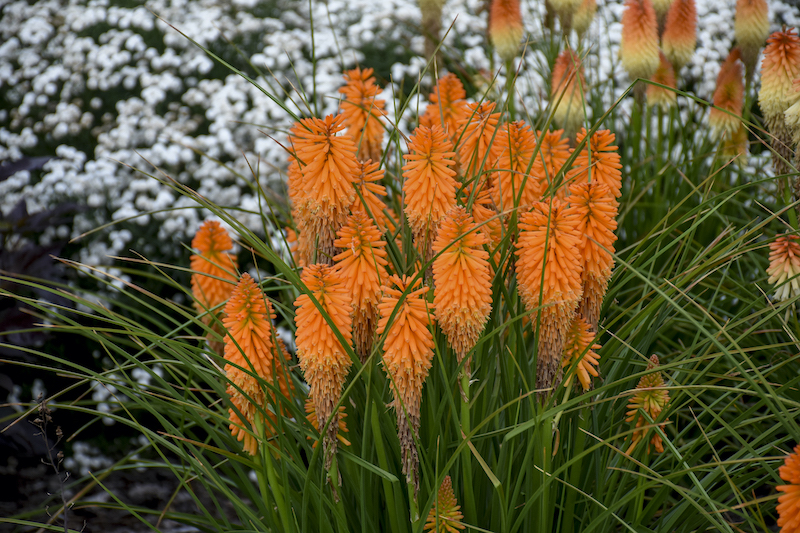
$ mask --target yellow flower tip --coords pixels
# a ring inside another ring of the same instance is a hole
[[[741,53],[738,48],[734,48],[722,65],[717,80],[717,85],[713,97],[713,103],[715,107],[711,109],[709,116],[709,123],[715,138],[720,139],[725,136],[732,136],[739,128],[741,124],[741,116],[744,104],[744,86]]]
[[[667,13],[665,26],[662,38],[662,49],[677,73],[685,65],[690,62],[696,48],[697,34],[697,13],[695,0],[674,0]]]
[[[482,247],[488,241],[480,231],[475,231],[476,226],[472,218],[462,206],[456,206],[443,221],[433,246],[433,252],[439,256],[433,262],[434,292],[434,304],[436,319],[457,355],[460,362],[478,341],[491,311],[492,295],[491,272],[488,260],[489,254]]]
[[[344,405],[340,405],[338,409],[338,429],[337,438],[340,443],[345,446],[350,446],[350,443],[343,434],[349,432],[347,428],[345,418],[347,417],[346,410]],[[310,395],[305,402],[306,420],[318,431],[320,431],[319,419],[318,419],[314,402]],[[314,442],[312,447],[316,447],[318,442]],[[313,439],[309,435],[308,440]]]
[[[622,17],[622,34],[619,52],[620,59],[631,79],[650,79],[657,69],[659,64],[659,54],[658,37],[656,17],[651,0],[626,0],[625,7]]]
[[[518,121],[503,125],[497,139],[500,150],[498,160],[496,165],[499,170],[495,174],[491,191],[493,201],[501,212],[508,212],[512,209],[517,208],[524,209],[540,199],[547,187],[546,183],[528,173],[536,146],[536,136],[529,126],[522,121]]]
[[[455,204],[457,184],[454,177],[457,173],[453,170],[455,153],[448,137],[438,124],[431,127],[421,126],[416,128],[410,139],[408,154],[403,156],[407,163],[402,167],[404,180],[403,187],[405,204],[404,209],[410,225],[415,234],[420,235],[427,231],[434,232],[440,221]]]
[[[227,232],[217,221],[208,220],[201,225],[192,241],[192,247],[198,250],[200,254],[193,254],[190,259],[190,265],[193,272],[191,279],[191,285],[198,313],[204,313],[207,309],[216,307],[225,301],[233,289],[233,285],[237,280],[236,276],[237,262],[236,257],[227,251],[232,249],[233,244]]]
[[[570,372],[565,378],[565,386],[568,386],[572,378],[576,376],[584,391],[590,390],[592,386],[592,377],[599,377],[598,365],[600,357],[597,352],[602,347],[594,342],[596,334],[591,331],[589,323],[584,318],[576,316],[567,334],[562,359],[562,369]]]
[[[572,50],[568,48],[559,54],[554,65],[551,88],[551,101],[556,107],[554,114],[555,121],[568,132],[576,132],[584,118],[584,106],[587,96],[588,89],[585,78],[582,63],[578,55]]]
[[[337,416],[333,409],[340,398],[352,360],[323,315],[307,294],[301,294],[295,302],[296,310],[295,322],[297,327],[296,338],[298,360],[314,399],[317,415],[323,426],[331,416]],[[348,345],[352,342],[351,297],[339,273],[327,265],[314,264],[306,267],[301,276],[301,280],[319,304]],[[338,425],[334,419],[329,427],[329,434],[325,436],[326,469],[330,467],[336,448],[336,430]]]
[[[646,90],[647,103],[651,106],[657,106],[664,110],[668,110],[672,106],[676,105],[677,93],[673,90],[649,84]],[[659,66],[652,78],[651,81],[658,83],[672,89],[676,89],[676,81],[673,67],[663,52],[659,51]]]
[[[777,491],[783,493],[778,498],[777,512],[779,516],[777,524],[781,529],[781,533],[794,533],[800,530],[800,445],[796,445],[792,453],[785,458],[784,463],[779,469],[779,475],[781,479],[788,483],[776,487]]]
[[[413,436],[419,432],[419,418],[422,389],[432,364],[434,343],[431,328],[433,321],[426,298],[428,287],[419,287],[420,277],[412,285],[412,277],[401,278],[395,275],[389,278],[383,288],[383,296],[379,306],[380,316],[377,332],[378,336],[385,334],[383,364],[391,385],[394,406],[397,414],[398,434],[401,446],[403,471],[408,481],[418,488],[419,481],[418,476],[419,461]],[[406,296],[401,301],[404,291]],[[389,321],[394,312],[394,318]]]
[[[800,257],[800,243],[796,235],[785,234],[776,238],[770,245],[770,264],[767,270],[769,277],[768,282],[776,286],[775,299],[779,301],[785,301],[800,295]]]
[[[381,238],[381,233],[375,224],[363,213],[352,213],[347,222],[339,231],[335,245],[343,251],[334,258],[336,262],[335,267],[344,281],[347,290],[351,296],[351,303],[353,307],[353,339],[356,351],[363,363],[369,355],[372,348],[377,317],[377,308],[381,295],[381,287],[388,277],[386,268],[388,264],[385,248],[386,244]]]
[[[583,128],[577,135],[577,143],[581,151],[576,157],[570,170],[567,175],[568,181],[572,183],[596,181],[605,185],[609,188],[615,198],[619,198],[621,194],[621,160],[618,147],[614,145],[615,135],[608,130],[599,130],[583,145],[587,131]]]
[[[585,34],[589,29],[596,15],[597,7],[597,0],[582,0],[578,8],[573,17],[573,27],[578,35],[581,36]]]
[[[428,515],[424,529],[426,531],[432,531],[436,533],[455,533],[459,530],[463,530],[466,526],[461,523],[463,516],[461,512],[454,493],[450,476],[448,474],[444,479],[437,492],[437,498]]]
[[[517,258],[516,269],[520,295],[527,310],[539,313],[541,317],[537,361],[537,389],[548,389],[558,385],[561,368],[561,357],[567,332],[582,294],[581,276],[582,262],[579,252],[580,236],[577,229],[578,222],[574,213],[570,211],[565,203],[555,199],[552,203],[537,202],[530,212],[521,214],[519,221],[520,232],[517,244]]]
[[[752,69],[756,62],[759,50],[763,47],[769,34],[768,4],[766,0],[737,0],[734,27],[734,33],[737,44],[742,50],[744,62],[748,65],[748,70]]]
[[[565,163],[570,156],[569,139],[563,136],[565,130],[557,130],[544,132],[537,130],[536,136],[540,145],[539,152],[531,170],[532,175],[538,179],[543,190],[550,188],[555,188],[555,184],[559,181],[559,175]]]
[[[456,132],[456,122],[460,114],[460,109],[466,94],[463,84],[455,74],[449,73],[438,80],[437,85],[429,96],[430,103],[427,107],[425,113],[420,119],[420,125],[430,127],[438,124],[452,140]]]
[[[661,372],[658,368],[660,364],[657,355],[652,355],[648,363],[647,370],[653,371],[641,377],[636,387],[636,391],[628,402],[627,422],[634,422],[636,430],[633,434],[632,443],[626,452],[630,454],[637,444],[645,438],[648,432],[652,432],[652,437],[648,445],[647,454],[650,450],[651,444],[659,454],[663,452],[663,443],[659,433],[652,428],[644,428],[650,424],[641,412],[646,413],[655,423],[670,402],[669,393],[665,388],[665,383]],[[664,428],[668,419],[664,418],[664,422],[658,423],[659,427]]]
[[[481,103],[471,103],[463,104],[457,124],[461,144],[457,147],[461,169],[465,177],[471,179],[477,177],[480,173],[493,167],[498,156],[499,144],[495,141],[495,131],[502,113],[493,112],[496,106],[494,102],[485,101]]]
[[[572,27],[574,16],[580,8],[583,0],[548,0],[553,9],[559,17],[562,28],[566,31]]]
[[[793,133],[793,141],[795,145],[800,144],[800,78],[794,80],[792,92],[790,96],[794,102],[786,111],[784,115],[786,125]]]
[[[384,110],[385,102],[375,98],[382,91],[375,83],[375,79],[372,75],[374,69],[368,68],[363,70],[357,68],[345,72],[344,77],[346,84],[338,90],[343,96],[341,107],[343,122],[347,129],[347,133],[359,147],[358,155],[360,159],[371,159],[379,162],[381,155],[384,129],[381,117],[387,114]]]
[[[759,93],[759,103],[768,126],[773,129],[776,121],[782,121],[785,112],[794,102],[793,81],[800,76],[800,41],[794,28],[790,28],[784,31],[775,32],[768,38],[761,69],[762,84]]]
[[[511,61],[517,56],[524,31],[519,0],[491,0],[489,20],[489,36],[492,43],[501,58],[505,61]]]

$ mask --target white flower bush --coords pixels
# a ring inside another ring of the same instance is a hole
[[[358,65],[376,68],[389,115],[403,132],[410,132],[430,87],[429,78],[410,102],[404,100],[425,66],[419,8],[414,0],[334,0],[308,3],[289,0],[179,1],[149,0],[144,6],[109,0],[47,0],[35,2],[0,0],[0,161],[11,162],[27,156],[53,156],[40,170],[21,170],[0,183],[0,209],[5,215],[24,197],[32,213],[70,200],[91,208],[75,217],[73,226],[55,231],[73,238],[109,222],[118,223],[84,238],[78,260],[93,266],[113,265],[110,257],[134,249],[155,260],[186,262],[184,247],[207,214],[164,183],[166,175],[222,205],[240,208],[243,223],[263,234],[259,195],[253,187],[256,180],[278,198],[284,194],[285,150],[269,136],[282,140],[292,121],[283,106],[299,115],[335,113],[343,70]],[[443,10],[444,49],[446,57],[459,57],[480,90],[502,97],[503,72],[492,89],[488,85],[501,61],[488,55],[484,0],[448,0]],[[682,86],[689,86],[700,98],[711,99],[719,66],[731,47],[734,0],[698,1],[698,51],[683,72]],[[587,50],[587,79],[605,106],[612,106],[630,84],[617,59],[622,1],[601,0],[597,17],[582,47]],[[535,117],[548,105],[549,73],[544,55],[532,49],[524,53],[517,87],[523,112]],[[544,2],[523,0],[525,23],[531,43],[551,38],[542,29]],[[769,2],[773,28],[800,23],[797,10],[779,0]],[[254,78],[281,101],[274,101],[249,82],[212,59],[198,45],[205,47]],[[704,121],[704,107],[680,98],[684,120]],[[626,119],[632,102],[624,99],[617,121]],[[766,167],[766,156],[752,160],[751,165]],[[622,133],[624,122],[606,125]]]

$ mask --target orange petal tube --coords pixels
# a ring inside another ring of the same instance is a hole
[[[431,127],[419,126],[411,137],[408,149],[409,153],[403,156],[407,163],[402,167],[404,180],[403,187],[405,204],[404,209],[417,246],[423,253],[425,260],[430,258],[429,251],[441,220],[455,204],[457,184],[454,177],[457,173],[453,170],[455,153],[449,139],[440,126],[436,125]]]
[[[577,229],[578,221],[573,213],[568,210],[566,204],[553,199],[551,204],[544,202],[535,203],[530,213],[521,214],[519,225],[520,231],[516,254],[518,258],[516,268],[519,291],[527,310],[538,314],[540,318],[537,364],[537,389],[549,389],[560,384],[561,359],[567,332],[581,297],[581,258],[579,254],[580,236]]]
[[[547,186],[545,181],[536,178],[531,175],[533,154],[536,147],[536,139],[535,135],[528,125],[521,121],[517,121],[503,125],[496,139],[500,148],[497,165],[498,170],[493,181],[492,196],[494,203],[501,212],[507,212],[515,208],[525,209],[541,198]]]
[[[622,17],[622,36],[619,53],[623,65],[632,80],[639,78],[650,79],[657,69],[659,64],[659,50],[656,17],[651,0],[626,0],[625,7]]]
[[[646,91],[647,103],[651,106],[659,107],[664,110],[668,110],[672,106],[676,105],[677,95],[675,91],[648,84]],[[676,88],[675,72],[671,64],[663,52],[659,52],[660,63],[658,69],[650,80],[673,89]]]
[[[498,154],[499,148],[495,140],[495,133],[501,113],[494,113],[495,106],[494,102],[477,103],[463,104],[457,126],[459,133],[459,143],[457,147],[461,169],[466,181],[477,178],[479,183],[485,183],[486,178],[479,175],[494,167]]]
[[[689,63],[695,51],[697,38],[697,14],[695,0],[674,0],[666,16],[665,28],[662,37],[662,50],[678,74],[682,67]]]
[[[438,124],[454,143],[457,139],[455,137],[457,129],[456,123],[463,103],[466,97],[466,93],[462,83],[455,74],[449,73],[438,80],[436,87],[429,97],[430,102],[424,114],[420,119],[420,125],[430,127]]]
[[[346,85],[338,90],[344,96],[341,105],[341,111],[344,118],[343,122],[347,129],[347,135],[351,137],[358,148],[357,156],[359,160],[370,159],[377,162],[381,160],[384,129],[381,117],[386,115],[384,108],[385,102],[375,98],[382,91],[375,83],[372,68],[363,69],[357,68],[344,73]]]
[[[419,285],[419,279],[413,285],[410,277],[391,276],[383,288],[383,298],[379,305],[380,315],[377,332],[379,336],[385,333],[383,364],[390,381],[394,399],[392,404],[397,412],[398,433],[402,454],[402,469],[409,483],[413,483],[418,491],[419,481],[419,459],[414,437],[419,431],[422,389],[432,364],[434,343],[431,328],[433,322],[426,299],[428,287],[414,288]],[[407,291],[404,299],[400,297]],[[394,318],[389,321],[394,312]]]
[[[740,126],[744,103],[744,85],[742,65],[740,61],[741,55],[739,49],[735,48],[730,53],[726,60],[722,65],[717,80],[717,85],[713,97],[714,108],[709,112],[709,123],[716,139],[733,136]]]
[[[295,319],[297,330],[296,334],[297,356],[306,380],[310,387],[318,419],[323,427],[330,421],[327,432],[323,436],[326,469],[330,468],[337,447],[338,413],[334,408],[341,398],[344,384],[352,362],[345,348],[340,342],[326,319],[307,294],[301,294],[294,303],[297,309]],[[309,291],[313,295],[348,345],[352,342],[351,297],[338,272],[326,265],[316,264],[305,267],[301,279]]]
[[[456,354],[460,363],[476,344],[485,326],[491,311],[492,294],[490,265],[487,260],[489,255],[483,247],[487,240],[481,232],[477,230],[472,218],[462,206],[456,206],[443,221],[432,250],[437,256],[433,265],[434,287],[434,303],[436,319]]]
[[[636,387],[635,392],[629,401],[626,422],[633,422],[636,429],[632,436],[632,443],[625,453],[630,454],[637,445],[652,431],[652,436],[647,448],[648,455],[652,444],[656,452],[660,453],[664,451],[662,438],[655,429],[643,427],[651,424],[643,415],[642,412],[646,413],[654,422],[658,420],[663,410],[665,410],[670,400],[668,391],[665,387],[665,383],[661,372],[658,368],[660,363],[657,355],[651,355],[647,368],[653,372],[643,376],[639,381]],[[667,419],[657,425],[662,428],[666,425]]]
[[[356,158],[356,147],[351,137],[335,135],[343,130],[345,117],[329,115],[323,120],[315,118],[302,119],[290,129],[290,141],[294,149],[300,174],[290,181],[290,196],[301,203],[293,205],[301,219],[295,222],[309,243],[315,243],[319,261],[331,262],[335,251],[333,244],[335,233],[342,225],[355,198],[354,182],[358,166]],[[314,257],[306,257],[305,261],[310,264]],[[298,187],[302,189],[302,193],[291,191]]]
[[[555,106],[554,117],[557,124],[563,127],[570,137],[574,136],[584,119],[586,98],[588,90],[581,61],[577,54],[572,49],[566,49],[559,54],[556,60],[553,72],[551,91],[551,101]]]
[[[386,267],[388,263],[385,249],[386,243],[381,238],[381,233],[371,220],[363,213],[354,213],[348,219],[346,223],[339,231],[335,245],[344,251],[334,258],[336,262],[335,268],[339,273],[351,298],[353,310],[353,338],[355,348],[362,362],[366,361],[372,349],[378,314],[378,306],[381,296],[381,287],[388,278]]]
[[[491,0],[489,22],[488,28],[490,40],[503,61],[512,61],[518,54],[524,31],[519,0]]]
[[[778,498],[777,512],[779,516],[777,524],[781,529],[781,533],[795,533],[800,531],[800,445],[797,445],[792,452],[785,458],[784,463],[779,469],[779,477],[787,483],[784,485],[776,486],[776,490],[782,494]]]
[[[578,222],[577,230],[580,236],[580,241],[578,246],[583,268],[581,274],[583,294],[579,307],[579,313],[596,332],[600,310],[612,272],[614,261],[612,255],[617,237],[615,233],[617,226],[616,218],[618,210],[618,205],[612,192],[603,182],[594,181],[589,183],[576,183],[570,186],[570,212],[574,214]]]
[[[613,145],[616,136],[609,130],[597,130],[581,149],[580,153],[575,159],[567,177],[569,183],[586,183],[594,181],[604,184],[608,187],[615,198],[619,198],[621,194],[621,161],[617,146]],[[586,130],[582,129],[577,136],[577,142],[579,147],[586,138]]]
[[[584,392],[592,389],[592,377],[599,377],[599,357],[597,350],[601,349],[600,345],[595,343],[596,334],[591,329],[590,325],[581,316],[576,316],[573,321],[568,331],[562,361],[563,370],[570,373],[564,378],[565,386],[569,386],[572,378],[576,376]]]
[[[259,439],[256,421],[260,420],[268,436],[274,432],[275,410],[280,411],[273,391],[258,382],[259,377],[286,397],[290,396],[291,385],[284,365],[289,359],[284,346],[277,337],[272,322],[275,316],[272,306],[254,280],[246,272],[241,278],[225,307],[225,317],[222,322],[227,331],[224,353],[227,364],[225,370],[229,383],[227,391],[235,408],[229,410],[231,432],[238,440],[243,441],[245,451],[252,455],[256,453]],[[269,420],[263,419],[263,413],[269,414]]]

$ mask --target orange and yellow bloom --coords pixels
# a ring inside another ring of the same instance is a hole
[[[742,58],[746,68],[748,79],[753,75],[759,52],[764,45],[769,33],[768,6],[766,0],[737,0],[734,27],[734,33],[737,45],[742,50]]]
[[[444,478],[438,490],[436,500],[429,513],[424,528],[425,531],[431,531],[437,533],[457,533],[465,528],[465,525],[461,523],[463,516],[461,512],[454,493],[450,476],[449,475]]]
[[[495,49],[504,61],[510,61],[517,56],[524,31],[519,0],[491,0],[489,20],[489,36]]]
[[[634,394],[629,401],[626,422],[633,422],[636,429],[632,436],[632,443],[625,453],[630,454],[637,445],[652,431],[652,435],[647,447],[647,453],[649,453],[651,444],[657,453],[664,452],[662,437],[654,428],[646,428],[650,423],[645,417],[643,413],[647,414],[653,422],[657,421],[667,406],[670,400],[668,391],[665,387],[665,383],[661,372],[658,368],[660,363],[657,355],[651,355],[647,368],[651,372],[643,376],[638,383]],[[661,429],[666,425],[666,421],[657,424]]]
[[[656,17],[651,0],[626,0],[625,7],[622,17],[622,37],[619,52],[620,58],[624,67],[632,80],[637,78],[650,79],[657,69],[659,64],[659,54],[658,37]]]
[[[718,139],[733,136],[742,125],[741,119],[744,103],[744,85],[742,67],[740,60],[741,55],[739,49],[735,48],[730,53],[726,60],[722,65],[717,80],[717,85],[713,97],[713,103],[715,107],[711,109],[709,116],[709,122],[714,136]]]
[[[780,301],[785,301],[800,295],[800,247],[797,235],[785,234],[776,238],[770,245],[770,264],[767,270],[769,277],[768,282],[776,287],[775,298]]]
[[[569,386],[573,377],[577,377],[578,381],[585,392],[592,388],[592,377],[599,377],[599,357],[597,350],[601,349],[600,345],[595,343],[596,334],[592,330],[584,318],[576,315],[568,331],[562,358],[562,366],[565,372],[571,372],[563,378],[565,386]]]
[[[777,511],[779,515],[777,524],[781,529],[781,533],[797,533],[800,529],[800,445],[796,445],[792,453],[785,458],[784,463],[779,469],[779,475],[781,479],[788,483],[776,487],[777,491],[783,493],[778,498]]]
[[[430,127],[438,125],[442,128],[452,141],[456,141],[457,123],[466,94],[463,84],[455,74],[449,73],[439,79],[434,90],[429,96],[430,103],[426,108],[424,115],[420,119],[420,125]]]
[[[381,158],[384,129],[381,117],[385,115],[384,106],[386,102],[376,99],[381,90],[375,83],[372,68],[363,69],[357,68],[344,73],[346,85],[338,90],[344,96],[341,106],[341,111],[344,118],[343,122],[347,129],[347,133],[358,147],[358,154],[359,161],[369,159],[378,162]]]
[[[664,110],[668,110],[672,106],[676,105],[677,95],[675,91],[654,85],[648,84],[646,91],[647,103],[651,106],[659,107]],[[664,54],[660,50],[659,55],[660,61],[659,66],[652,78],[651,81],[658,83],[672,89],[676,88],[675,72],[672,65]]]
[[[559,54],[556,60],[553,72],[551,90],[551,100],[556,106],[554,113],[554,119],[559,126],[563,127],[570,137],[574,136],[584,119],[584,105],[587,98],[587,87],[581,61],[577,54],[572,50],[568,48]]]
[[[664,31],[662,37],[662,50],[674,68],[677,74],[682,67],[689,63],[695,51],[697,38],[697,14],[695,0],[674,0],[667,13]]]
[[[516,121],[504,125],[496,138],[500,149],[497,165],[498,170],[493,181],[492,194],[494,203],[501,212],[505,212],[515,208],[524,209],[539,200],[547,187],[546,182],[531,176],[532,159],[536,146],[536,137],[528,125],[521,121]]]

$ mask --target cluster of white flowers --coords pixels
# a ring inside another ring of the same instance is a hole
[[[132,248],[156,260],[175,260],[186,255],[183,248],[208,213],[170,187],[171,178],[192,188],[220,205],[241,207],[241,221],[257,233],[264,229],[259,212],[265,208],[255,183],[282,197],[286,155],[279,143],[292,123],[288,110],[299,115],[335,113],[344,68],[375,67],[386,89],[382,95],[392,121],[407,134],[413,127],[431,84],[407,102],[407,95],[425,67],[419,9],[415,0],[334,0],[306,3],[287,0],[148,0],[143,7],[115,7],[113,0],[0,0],[0,100],[6,104],[0,114],[0,161],[13,161],[25,156],[56,156],[40,170],[22,170],[0,184],[0,210],[5,215],[23,197],[32,213],[68,200],[90,206],[69,228],[59,228],[56,234],[75,237],[103,224],[116,221],[108,230],[90,234],[77,260],[94,266],[111,264],[109,257]],[[477,89],[502,97],[503,75],[489,87],[500,61],[487,54],[485,0],[448,0],[443,9],[444,55],[462,60]],[[630,83],[617,58],[622,0],[599,0],[598,16],[583,43],[572,44],[587,50],[587,79],[607,107],[613,105]],[[681,83],[691,87],[700,98],[711,99],[719,66],[731,47],[734,0],[698,1],[698,49],[691,63],[683,70]],[[521,60],[520,105],[529,116],[538,116],[548,103],[549,69],[544,54],[532,45]],[[543,28],[544,2],[537,0],[522,1],[529,43],[539,43],[551,38]],[[770,0],[773,28],[800,23],[797,12],[781,0]],[[205,47],[253,77],[270,95],[211,59],[201,47]],[[627,99],[607,127],[622,131],[632,103]],[[704,107],[683,102],[684,119],[703,120]]]

